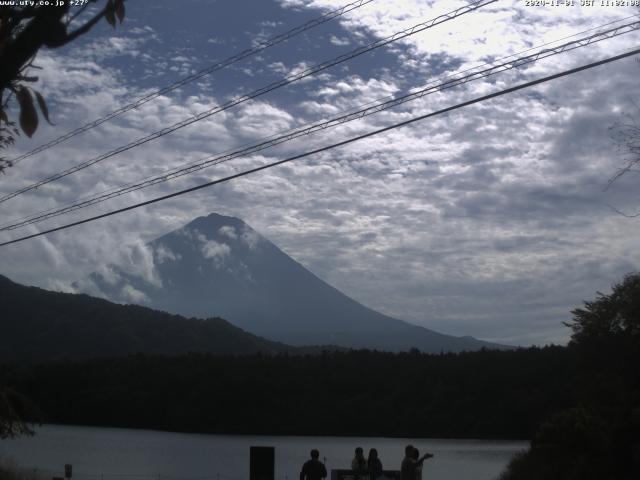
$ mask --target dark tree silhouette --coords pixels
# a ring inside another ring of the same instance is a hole
[[[567,324],[573,331],[571,342],[575,344],[581,344],[615,338],[627,338],[638,340],[640,336],[640,273],[628,274],[622,282],[613,286],[611,294],[607,295],[598,292],[597,300],[585,302],[584,308],[572,310],[573,320]]]
[[[569,387],[575,390],[577,401],[575,406],[551,417],[540,426],[531,443],[531,449],[513,459],[501,480],[522,480],[547,479],[583,480],[608,478],[622,480],[640,478],[640,375],[637,368],[640,363],[640,273],[626,275],[623,281],[613,286],[611,294],[598,293],[595,300],[585,302],[585,307],[573,310],[573,320],[567,324],[573,331],[569,348],[577,356],[578,374]]]
[[[32,401],[20,393],[11,388],[0,386],[0,439],[11,438],[21,435],[30,435],[34,434],[33,425],[41,415],[39,410]]]
[[[0,6],[0,96],[0,149],[5,148],[13,143],[15,136],[20,133],[8,113],[10,102],[16,101],[19,112],[18,122],[21,130],[30,138],[37,129],[39,116],[35,104],[37,103],[42,116],[49,122],[48,110],[44,97],[31,86],[39,79],[31,73],[38,67],[32,63],[41,47],[59,48],[75,40],[87,32],[103,18],[115,28],[116,20],[123,21],[125,13],[124,0],[88,0],[81,2],[82,6],[72,6],[69,0],[56,5]],[[11,166],[11,162],[0,156],[0,172]],[[95,11],[91,8],[95,4],[102,4],[102,8]]]

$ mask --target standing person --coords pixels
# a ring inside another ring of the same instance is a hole
[[[324,464],[318,460],[319,456],[319,451],[316,449],[312,449],[310,453],[311,459],[305,462],[300,473],[300,480],[320,480],[327,477],[327,472],[326,468]]]
[[[422,471],[423,465],[424,464],[420,463],[416,465],[415,470],[415,480],[422,480]],[[419,459],[419,451],[418,449],[414,447],[413,450],[412,454],[412,458],[417,462]]]
[[[417,450],[411,445],[407,445],[405,448],[405,456],[401,464],[401,471],[400,480],[416,480],[417,476],[417,467],[421,466],[425,459],[432,458],[434,454],[427,453],[418,459],[414,458],[414,450]]]
[[[355,456],[351,463],[351,469],[357,473],[362,474],[367,473],[367,463],[363,453],[363,449],[360,447],[355,448]]]
[[[382,466],[381,462],[378,457],[378,453],[375,448],[371,448],[368,455],[367,462],[367,470],[370,475],[370,479],[374,480],[382,475],[383,466]]]

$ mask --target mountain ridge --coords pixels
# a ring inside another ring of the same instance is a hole
[[[331,344],[349,348],[364,348],[398,351],[414,348],[427,352],[477,350],[481,348],[511,348],[466,336],[458,337],[444,334],[388,316],[362,305],[318,277],[240,219],[213,213],[205,217],[198,217],[184,226],[161,236],[147,244],[153,253],[155,278],[143,278],[116,266],[111,267],[112,278],[107,280],[101,272],[92,274],[91,279],[105,297],[117,301],[124,289],[137,292],[149,307],[172,313],[196,317],[219,316],[252,333],[292,345]]]
[[[0,274],[0,301],[4,315],[0,323],[0,361],[19,362],[35,362],[104,357],[120,357],[141,353],[173,356],[189,353],[205,353],[225,355],[296,353],[305,353],[305,349],[297,349],[278,342],[273,342],[244,331],[221,318],[195,319],[171,314],[136,305],[121,305],[87,295],[47,291],[38,287],[20,285]]]

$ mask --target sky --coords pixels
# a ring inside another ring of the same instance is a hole
[[[640,218],[629,218],[640,211],[637,171],[609,183],[628,159],[615,136],[616,125],[640,119],[640,100],[637,87],[640,57],[636,56],[461,109],[239,179],[85,225],[0,248],[0,273],[18,282],[61,291],[77,291],[73,283],[105,265],[131,260],[150,241],[210,212],[239,217],[325,281],[364,304],[386,314],[445,333],[516,345],[566,344],[571,311],[640,267]],[[450,76],[551,42],[555,45],[633,20],[639,8],[561,2],[563,6],[528,6],[526,1],[501,0],[269,93],[0,204],[0,224],[55,207],[241,146],[394,95],[400,95]],[[58,50],[41,50],[36,60],[39,90],[47,100],[53,125],[42,122],[33,139],[20,138],[7,156],[14,157],[172,82],[348,3],[344,0],[210,0],[158,1],[128,0],[126,20],[114,30],[104,21],[78,41]],[[0,178],[0,194],[5,194],[294,73],[463,6],[467,1],[375,0],[335,20],[156,99],[127,114],[20,162]],[[639,35],[633,32],[437,93],[407,104],[33,226],[0,234],[4,241],[165,194],[317,148],[522,83],[638,48]]]

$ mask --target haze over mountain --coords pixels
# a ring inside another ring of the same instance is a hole
[[[396,351],[417,348],[426,352],[476,350],[483,347],[495,348],[500,346],[480,341],[474,338],[449,336],[387,316],[366,307],[345,295],[310,272],[241,220],[214,213],[194,220],[184,227],[167,234],[149,243],[137,262],[145,266],[137,271],[116,265],[108,266],[91,275],[93,286],[102,295],[114,301],[139,303],[171,313],[202,318],[219,316],[252,333],[294,345],[310,345],[329,344],[358,348],[371,348]]]

